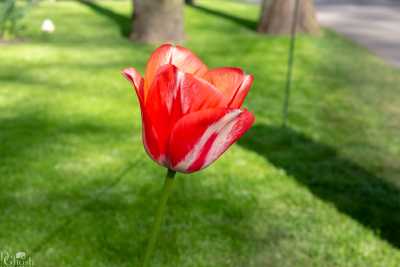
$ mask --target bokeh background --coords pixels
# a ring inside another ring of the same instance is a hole
[[[223,267],[272,266],[400,266],[400,118],[399,21],[393,13],[399,10],[399,1],[309,1],[315,10],[318,32],[308,32],[298,25],[295,40],[287,33],[258,32],[260,17],[267,16],[271,1],[196,0],[193,6],[181,4],[184,16],[184,34],[180,42],[200,56],[209,67],[237,66],[254,75],[255,81],[244,105],[256,115],[255,126],[218,161],[204,171],[189,175],[178,174],[168,211],[151,266]],[[148,158],[142,146],[140,112],[134,91],[120,73],[123,68],[133,66],[143,74],[147,59],[158,43],[147,44],[132,38],[132,1],[101,1],[62,1],[16,2],[18,13],[7,20],[7,31],[0,40],[0,253],[12,255],[19,251],[25,251],[37,266],[139,266],[158,201],[165,171]],[[283,111],[287,88],[290,89],[287,123],[283,127]],[[45,32],[41,29],[44,19],[51,19],[55,31]],[[277,24],[291,21],[293,12],[287,12]],[[288,76],[290,48],[293,40],[292,71]],[[1,10],[5,12],[8,1],[3,1]]]

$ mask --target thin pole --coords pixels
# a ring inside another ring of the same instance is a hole
[[[283,127],[287,127],[288,114],[290,95],[291,89],[293,62],[294,64],[294,55],[295,47],[297,22],[298,18],[299,2],[301,0],[295,0],[295,5],[293,13],[293,18],[291,28],[291,36],[289,49],[288,62],[287,73],[285,90],[285,94],[283,110]]]

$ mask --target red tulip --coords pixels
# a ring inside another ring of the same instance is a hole
[[[174,171],[189,173],[205,168],[217,159],[250,128],[254,121],[254,117],[249,111],[240,108],[253,82],[253,75],[248,75],[238,68],[225,67],[208,70],[207,66],[203,64],[199,58],[186,48],[165,44],[155,50],[148,61],[144,78],[133,68],[128,68],[123,71],[124,76],[131,82],[136,92],[141,107],[143,131],[142,135],[145,148],[151,158],[158,163]]]

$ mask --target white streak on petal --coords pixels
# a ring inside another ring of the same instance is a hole
[[[181,109],[183,114],[186,114],[190,108],[190,104],[191,104],[190,98],[187,92],[187,88],[185,87],[184,86],[185,83],[183,83],[184,78],[183,80],[182,78],[181,91],[181,95],[180,93],[181,100],[180,98],[181,105]],[[187,87],[187,84],[186,85]]]
[[[226,139],[226,134],[229,134],[230,131],[234,124],[231,127],[230,123],[235,121],[234,120],[239,114],[243,112],[242,110],[236,109],[226,114],[221,118],[217,121],[210,125],[199,139],[192,149],[181,161],[177,163],[174,169],[184,171],[188,169],[197,159],[200,155],[204,146],[209,139],[213,134],[218,134],[223,128],[229,124],[229,132],[227,133],[223,132]]]
[[[242,105],[237,105],[236,101],[235,101],[236,99],[248,85],[251,81],[251,76],[249,75],[245,75],[245,77],[240,85],[233,96],[228,105],[228,107],[234,108],[238,108]],[[235,105],[232,104],[235,103]]]
[[[236,120],[233,120],[227,124],[219,133],[217,137],[214,141],[210,149],[207,154],[206,158],[201,169],[205,166],[207,166],[213,162],[224,150],[230,142],[230,138],[232,135],[232,130],[237,122]]]
[[[246,84],[246,87],[251,80],[251,76],[250,75],[246,75],[245,78],[241,84],[241,86],[240,86],[238,91],[242,91],[244,88]]]
[[[169,55],[168,64],[173,64],[173,60],[176,49],[175,45],[171,46],[171,47],[169,51]]]
[[[168,58],[167,62],[164,63],[166,64],[172,64],[172,62],[174,55],[175,50],[175,46],[171,46],[171,47],[168,51],[168,55],[167,59]]]
[[[169,113],[171,112],[172,108],[174,102],[177,97],[178,92],[181,90],[184,78],[184,73],[178,70],[177,70],[176,74],[174,87],[167,91],[167,95],[165,101]]]

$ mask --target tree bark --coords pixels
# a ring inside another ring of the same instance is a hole
[[[263,33],[278,35],[289,35],[292,27],[294,16],[293,16],[296,3],[296,0],[264,0],[262,4],[262,11],[257,31]],[[318,35],[320,32],[320,28],[316,18],[316,14],[313,0],[299,0],[297,21],[296,22],[296,31],[313,35]]]
[[[148,43],[175,42],[181,42],[184,38],[184,29],[183,6],[183,0],[133,0],[134,9],[132,23],[132,31],[130,35],[130,39],[141,42]]]

